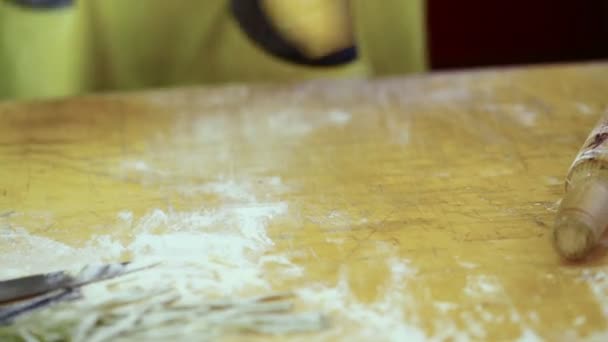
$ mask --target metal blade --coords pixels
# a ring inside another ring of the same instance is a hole
[[[80,294],[79,289],[65,288],[54,290],[35,297],[5,305],[0,305],[0,326],[11,324],[15,318],[19,316],[63,301],[72,300],[80,298]]]
[[[29,276],[3,281],[0,282],[0,304],[14,301],[38,295],[68,286],[75,280],[70,275],[62,271]]]
[[[110,279],[126,274],[153,267],[158,264],[151,264],[140,266],[134,266],[127,261],[122,263],[117,263],[97,265],[88,265],[76,274],[71,274],[65,271],[54,272],[50,273],[28,276],[4,281],[0,281],[0,306],[10,303],[38,296],[59,289],[77,288],[92,283]]]
[[[126,274],[143,270],[156,266],[158,263],[139,266],[134,266],[128,262],[111,264],[93,265],[85,266],[78,274],[73,274],[63,271],[24,277],[0,282],[0,325],[10,324],[18,316],[47,307],[63,301],[77,299],[80,295],[80,288],[92,283],[110,279]]]

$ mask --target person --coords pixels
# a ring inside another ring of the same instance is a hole
[[[74,95],[90,92],[140,89],[181,85],[234,82],[278,82],[319,78],[380,76],[424,71],[427,67],[424,0],[288,0],[154,0],[136,1],[114,0],[0,0],[0,99],[43,98]]]

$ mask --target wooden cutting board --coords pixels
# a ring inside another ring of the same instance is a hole
[[[201,225],[220,233],[226,229],[265,247],[249,261],[274,260],[257,271],[273,290],[302,290],[301,307],[327,313],[333,325],[316,337],[332,338],[421,339],[429,336],[491,340],[607,338],[608,274],[606,251],[601,250],[585,265],[568,265],[559,260],[550,243],[551,226],[563,187],[563,178],[575,154],[604,109],[608,87],[608,64],[593,64],[439,74],[379,80],[318,81],[299,84],[191,88],[93,96],[44,102],[0,104],[0,234],[0,277],[61,268],[73,262],[85,262],[108,251],[98,242],[107,239],[127,245],[151,216],[163,214],[158,234],[183,230],[198,213],[219,213],[227,208],[239,210],[241,220],[257,217],[249,236],[241,223]]]

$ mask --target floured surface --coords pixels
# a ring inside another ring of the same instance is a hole
[[[312,82],[298,85],[193,89],[80,99],[49,103],[0,105],[0,180],[0,279],[96,262],[131,259],[195,264],[206,297],[236,298],[288,291],[295,293],[297,312],[321,312],[329,316],[332,326],[311,336],[321,339],[414,341],[435,338],[538,341],[583,338],[600,340],[607,335],[608,291],[604,253],[585,266],[562,265],[548,242],[555,204],[563,192],[562,176],[601,111],[608,83],[608,70],[603,65],[446,75],[377,81]],[[311,334],[289,334],[285,340],[310,340]],[[266,340],[267,336],[241,335],[236,337]]]

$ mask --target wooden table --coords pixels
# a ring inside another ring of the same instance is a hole
[[[328,339],[358,336],[382,340],[430,336],[489,340],[536,339],[608,338],[608,272],[604,250],[583,265],[569,265],[559,260],[550,243],[551,226],[567,168],[606,104],[608,64],[592,64],[428,75],[372,81],[319,81],[300,84],[193,88],[87,97],[36,103],[4,103],[0,107],[0,230],[21,234],[19,239],[0,239],[0,274],[4,277],[62,267],[71,262],[89,261],[92,237],[106,236],[127,244],[140,221],[157,211],[169,215],[236,208],[260,211],[272,204],[276,210],[265,216],[252,239],[268,238],[262,254],[276,262],[274,267],[265,267],[261,276],[276,290],[295,289],[302,292],[301,307],[325,312],[331,317],[332,327],[316,336]],[[177,221],[166,222],[163,229],[178,230],[188,223]]]

